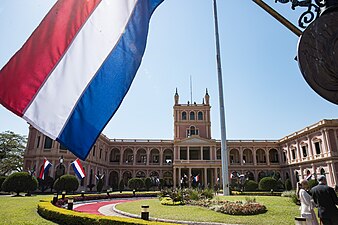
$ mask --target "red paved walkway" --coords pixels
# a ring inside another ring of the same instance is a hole
[[[83,212],[92,214],[103,215],[97,210],[103,206],[110,204],[115,204],[125,202],[129,202],[133,200],[111,200],[113,201],[98,202],[90,203],[79,206],[75,208],[74,207],[74,211]]]

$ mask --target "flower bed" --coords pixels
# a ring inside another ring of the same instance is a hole
[[[255,202],[255,199],[251,200],[249,199],[246,201],[238,201],[234,202],[223,200],[208,200],[190,201],[186,204],[193,205],[195,205],[208,208],[217,212],[220,212],[225,214],[236,215],[254,215],[264,213],[268,210],[266,208],[264,205]]]
[[[186,204],[182,201],[175,201],[175,202],[169,197],[164,197],[160,199],[161,204],[164,205],[174,206],[179,205],[184,205]]]

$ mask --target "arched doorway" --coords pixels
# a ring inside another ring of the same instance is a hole
[[[109,186],[114,190],[118,190],[119,179],[119,175],[118,172],[114,171],[111,171],[109,175]]]

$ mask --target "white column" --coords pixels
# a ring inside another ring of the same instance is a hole
[[[175,189],[177,186],[177,181],[176,172],[176,168],[174,168],[173,171],[173,185]]]
[[[136,150],[134,146],[133,151],[133,165],[136,165],[136,162],[137,158],[136,160],[137,152],[137,148]]]
[[[295,161],[299,162],[302,161],[301,152],[300,153],[300,148],[298,140],[296,142],[297,154],[297,158],[296,156],[297,160]]]
[[[159,158],[160,162],[160,166],[164,165],[163,164],[163,150],[162,146],[159,150],[159,155],[160,153],[159,157],[160,159]]]
[[[333,163],[330,163],[330,173],[332,180],[333,184],[332,182],[332,186],[336,185],[334,184],[338,185],[337,183],[337,179]]]
[[[191,147],[187,146],[187,159],[189,162],[190,158],[190,148]]]
[[[311,140],[310,136],[307,136],[308,140],[309,152],[310,157],[308,158],[312,159],[316,158],[314,156],[312,144],[312,140]]]
[[[240,154],[240,165],[243,165],[243,148],[241,147],[239,148]]]
[[[200,160],[204,160],[203,155],[203,146],[201,146],[200,149],[200,157],[201,155]]]
[[[325,146],[321,146],[324,148],[322,148],[323,152],[322,152],[324,156],[327,156],[328,152],[328,144],[326,136],[326,129],[322,130],[321,131],[323,138],[323,145]],[[325,152],[324,150],[325,148]]]
[[[269,149],[267,148],[265,148],[265,152],[267,165],[270,165],[270,158],[269,155],[270,157],[269,153]]]
[[[204,168],[204,182],[203,182],[205,187],[207,187],[207,168]]]

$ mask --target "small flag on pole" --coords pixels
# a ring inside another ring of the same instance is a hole
[[[131,84],[141,63],[146,46],[150,17],[163,0],[58,0],[22,47],[0,71],[0,104],[27,121],[34,127],[51,138],[58,141],[80,159],[85,160],[99,135],[119,107]]]
[[[40,173],[39,176],[40,179],[44,180],[46,175],[48,174],[48,172],[49,168],[53,165],[45,158],[42,166],[41,167]]]
[[[75,172],[79,179],[83,179],[86,175],[83,167],[79,159],[78,158],[70,164],[72,165],[72,166]]]

